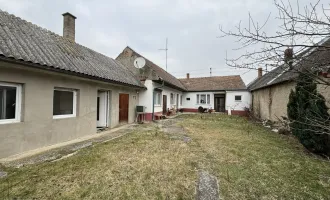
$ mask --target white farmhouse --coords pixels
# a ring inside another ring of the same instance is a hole
[[[123,64],[130,70],[137,75],[144,84],[147,89],[139,92],[139,105],[146,107],[145,116],[146,120],[152,120],[152,116],[156,118],[161,115],[165,115],[172,111],[182,110],[184,112],[197,112],[200,105],[204,108],[213,109],[217,112],[226,112],[230,114],[243,116],[247,114],[247,110],[250,106],[251,96],[240,76],[222,76],[206,77],[190,78],[188,73],[186,79],[178,79],[138,53],[129,47],[126,47],[120,55],[115,59]],[[140,57],[145,59],[146,63],[141,69],[137,69],[134,65],[134,61]]]
[[[186,89],[183,95],[183,101],[182,105],[183,111],[188,112],[198,112],[198,107],[202,106],[204,108],[213,109],[217,112],[224,112],[235,115],[240,115],[244,116],[247,114],[247,110],[250,106],[251,96],[244,83],[239,75],[233,76],[220,76],[206,77],[190,78],[189,73],[185,79],[179,79]]]

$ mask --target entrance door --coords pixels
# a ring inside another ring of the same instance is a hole
[[[219,99],[220,103],[219,107],[220,105],[220,112],[225,112],[225,99],[226,98],[222,97],[220,98]]]
[[[176,109],[180,108],[179,107],[179,94],[177,94],[176,99]]]
[[[165,95],[163,95],[163,115],[166,115],[167,111],[167,96]]]
[[[119,122],[128,122],[128,117],[129,101],[129,94],[119,94]]]
[[[98,91],[97,104],[97,127],[107,127],[108,123],[108,92],[106,91]]]
[[[214,104],[214,107],[217,113],[218,112],[225,112],[225,96],[223,95],[215,95],[214,102],[215,106]]]

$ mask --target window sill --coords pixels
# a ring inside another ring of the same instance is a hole
[[[158,105],[154,105],[154,107],[161,107],[161,105],[157,104]]]
[[[70,118],[74,118],[77,116],[75,115],[57,115],[53,116],[53,119],[63,119]]]
[[[22,121],[15,119],[11,120],[0,120],[0,125],[5,124],[10,124],[19,123]]]
[[[235,100],[235,102],[243,102],[240,100]]]

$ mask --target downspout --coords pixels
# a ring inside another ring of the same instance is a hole
[[[152,121],[154,121],[154,108],[155,94],[155,90],[158,89],[165,87],[164,86],[164,81],[163,79],[162,85],[159,87],[154,88],[153,91],[152,100],[153,98],[152,103]]]

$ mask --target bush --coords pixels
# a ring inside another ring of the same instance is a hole
[[[204,113],[204,108],[201,106],[198,107],[198,112],[200,113]]]
[[[290,122],[290,128],[292,132],[307,149],[315,153],[324,154],[330,155],[330,145],[329,136],[324,128],[320,124],[327,126],[329,126],[329,118],[328,109],[325,103],[324,97],[317,92],[317,86],[311,77],[303,73],[301,73],[298,78],[298,81],[294,91],[291,91],[287,108],[288,115]]]

